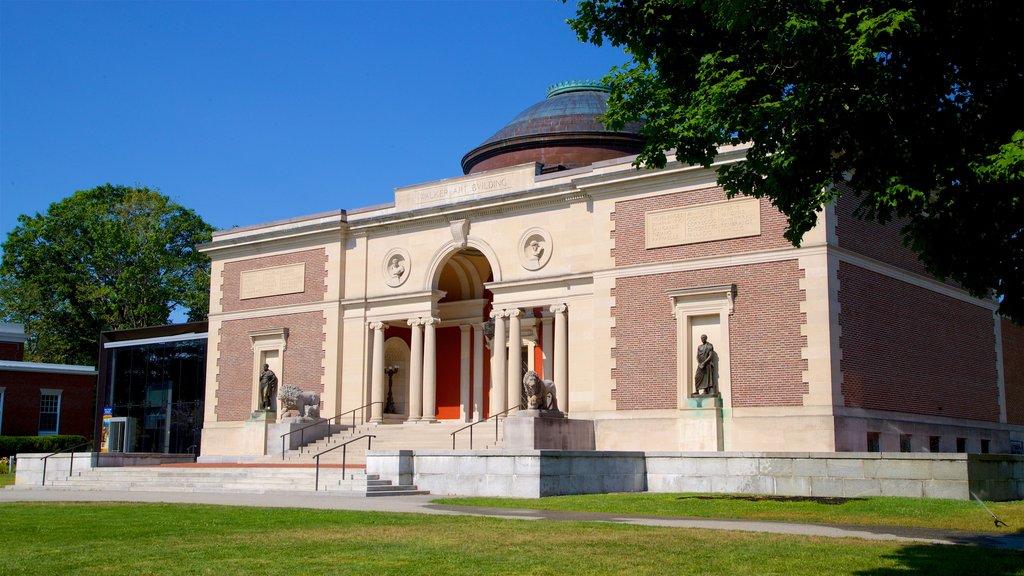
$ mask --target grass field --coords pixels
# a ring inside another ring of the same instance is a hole
[[[13,485],[15,482],[15,474],[9,473],[2,473],[0,476],[0,488],[3,488],[7,486]]]
[[[1009,528],[997,527],[988,512],[976,501],[883,497],[848,499],[812,499],[700,494],[663,494],[635,493],[631,494],[603,494],[551,497],[538,499],[488,498],[450,498],[435,500],[435,503],[472,506],[671,516],[751,519],[819,523],[883,526],[899,526],[1012,533],[1024,529],[1024,501],[985,503]]]
[[[21,503],[0,505],[0,540],[3,544],[0,575],[196,574],[227,575],[368,574],[378,575],[583,574],[779,574],[792,575],[845,574],[876,575],[919,574],[1024,575],[1024,553],[948,545],[908,545],[865,541],[648,527],[601,523],[551,522],[472,517],[189,505],[137,504],[55,504]]]

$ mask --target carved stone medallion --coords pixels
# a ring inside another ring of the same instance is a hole
[[[399,287],[408,279],[410,272],[411,264],[411,260],[408,252],[401,248],[394,248],[387,253],[384,259],[382,269],[384,279],[386,284],[391,287]]]
[[[545,266],[550,259],[553,245],[550,235],[547,231],[537,227],[526,230],[520,238],[518,245],[519,260],[522,266],[528,270],[538,270]]]

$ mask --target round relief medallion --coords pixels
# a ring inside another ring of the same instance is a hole
[[[519,259],[522,266],[528,270],[537,270],[545,266],[550,259],[552,251],[552,241],[550,235],[547,231],[540,228],[532,228],[525,231],[521,237],[518,244],[519,248]]]
[[[389,251],[384,259],[382,271],[385,282],[389,287],[399,287],[408,279],[410,272],[411,264],[411,260],[407,251],[401,248],[394,248]]]

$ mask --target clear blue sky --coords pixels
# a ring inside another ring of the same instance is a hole
[[[574,14],[576,6],[555,0],[453,2],[247,2],[49,2],[0,0],[0,239],[5,239],[21,213],[45,212],[49,204],[80,190],[108,183],[155,187],[221,229],[342,208],[349,209],[390,201],[395,187],[461,175],[460,158],[525,108],[544,97],[547,86],[563,80],[599,78],[628,59],[619,49],[581,44],[563,21]]]

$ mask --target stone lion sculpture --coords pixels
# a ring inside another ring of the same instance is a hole
[[[526,373],[523,378],[523,383],[525,395],[527,399],[527,408],[549,411],[558,411],[558,409],[555,384],[550,380],[543,380],[536,372],[531,370]]]
[[[281,387],[278,397],[282,407],[282,411],[295,409],[301,417],[320,418],[320,393],[304,391],[293,385],[285,385]]]

